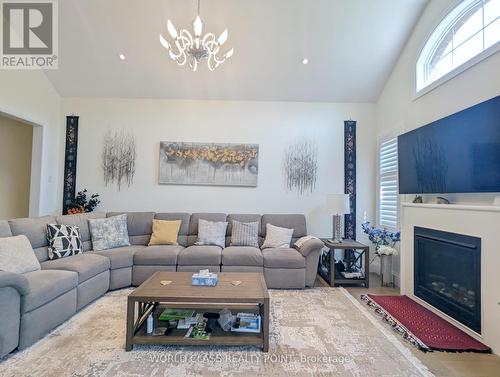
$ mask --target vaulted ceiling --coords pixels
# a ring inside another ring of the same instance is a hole
[[[427,0],[202,0],[200,13],[206,30],[219,35],[226,27],[230,34],[225,46],[234,47],[235,55],[213,73],[203,66],[194,72],[177,65],[159,43],[159,34],[168,35],[165,22],[170,18],[176,27],[192,29],[191,24],[196,15],[196,0],[65,0],[59,2],[59,69],[45,73],[62,96],[167,98],[181,99],[309,101],[334,102],[372,102],[377,100],[379,94]],[[119,59],[119,54],[125,54],[126,60]],[[310,62],[306,65],[302,64],[304,57]]]

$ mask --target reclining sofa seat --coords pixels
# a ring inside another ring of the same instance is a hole
[[[226,214],[220,213],[193,213],[190,219],[189,230],[187,238],[187,242],[188,246],[179,253],[177,263],[177,271],[183,271],[196,272],[202,269],[208,269],[212,272],[220,272],[222,248],[218,246],[208,245],[195,245],[198,238],[198,223],[200,219],[209,221],[226,222]]]
[[[178,245],[155,245],[149,246],[138,251],[134,255],[132,273],[132,285],[137,286],[141,284],[155,272],[160,271],[177,271],[177,266],[178,256],[188,243],[188,237],[190,218],[190,213],[156,213],[153,219],[170,221],[177,220],[181,220],[181,224],[177,240]]]
[[[226,247],[222,251],[222,262],[221,271],[226,272],[258,272],[263,273],[263,260],[262,251],[260,250],[263,240],[262,236],[261,215],[255,214],[229,214],[227,218],[228,224],[226,235]],[[233,220],[241,222],[259,222],[258,233],[259,248],[248,246],[231,246],[232,239],[231,238],[233,226]]]
[[[20,319],[18,348],[22,349],[32,344],[52,329],[70,318],[77,311],[77,296],[78,276],[76,272],[61,270],[42,270],[44,269],[23,274],[16,274],[26,284],[27,290],[20,298]],[[25,218],[9,220],[9,225],[13,236],[24,235],[28,238],[40,263],[48,260],[46,229],[47,224],[56,222],[54,216],[45,216],[38,218]]]
[[[127,224],[129,239],[131,245],[122,247],[99,251],[93,251],[93,253],[109,258],[110,262],[110,278],[109,289],[112,290],[127,287],[132,284],[132,268],[135,253],[144,249],[149,242],[152,231],[152,222],[155,212],[108,212],[105,217],[111,217],[123,214],[127,214]]]

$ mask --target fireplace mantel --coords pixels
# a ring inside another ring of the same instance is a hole
[[[407,295],[466,332],[491,347],[496,354],[500,354],[500,293],[500,206],[459,204],[431,204],[401,203],[401,268],[400,277],[401,293]],[[425,302],[414,295],[413,287],[414,275],[414,227],[421,227],[473,236],[481,238],[482,245],[481,252],[481,291],[482,333],[481,336]]]
[[[477,211],[496,212],[500,212],[500,206],[486,205],[481,205],[459,204],[434,204],[416,203],[412,203],[406,202],[401,204],[404,207],[426,208],[441,209],[451,210],[466,211]]]

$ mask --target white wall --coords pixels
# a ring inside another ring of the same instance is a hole
[[[379,98],[376,108],[376,123],[378,140],[387,136],[403,133],[422,126],[496,96],[500,94],[500,53],[495,54],[468,69],[419,98],[415,98],[415,66],[417,58],[429,35],[448,12],[457,4],[458,0],[441,0],[429,2],[414,29],[404,49]],[[463,194],[461,195],[444,195],[455,203],[491,203],[494,195],[488,194]],[[395,257],[394,269],[397,278],[399,270],[399,258]],[[433,195],[424,196],[425,201],[433,201]],[[413,199],[409,197],[402,197],[403,201]]]
[[[34,139],[36,143],[33,148],[32,178],[31,186],[35,188],[32,192],[30,207],[30,216],[49,214],[59,212],[62,206],[62,188],[61,179],[63,167],[61,152],[64,145],[60,114],[61,101],[60,97],[42,71],[28,70],[0,70],[0,112],[21,119],[38,126],[34,130]]]
[[[343,146],[344,120],[351,118],[358,121],[358,227],[364,210],[373,213],[374,207],[373,185],[374,179],[375,132],[373,114],[374,106],[369,104],[349,104],[261,102],[201,101],[141,99],[102,99],[71,98],[63,100],[63,115],[74,113],[80,116],[78,155],[77,188],[100,193],[102,202],[100,210],[207,211],[217,211],[229,213],[302,213],[307,214],[309,231],[319,236],[331,236],[331,217],[321,211],[327,193],[343,192]],[[223,142],[238,143],[256,143],[260,145],[258,188],[158,185],[159,141]],[[101,153],[104,134],[109,130],[128,130],[135,135],[137,143],[136,175],[132,187],[123,187],[120,192],[115,185],[105,187],[101,165]],[[317,186],[313,193],[299,196],[284,189],[282,170],[283,151],[291,143],[301,137],[308,137],[317,141],[319,166]]]

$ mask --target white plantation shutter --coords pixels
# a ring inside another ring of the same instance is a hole
[[[379,225],[395,231],[398,227],[398,197],[398,160],[397,137],[386,140],[380,143],[379,154],[379,206],[378,210],[379,218]]]

